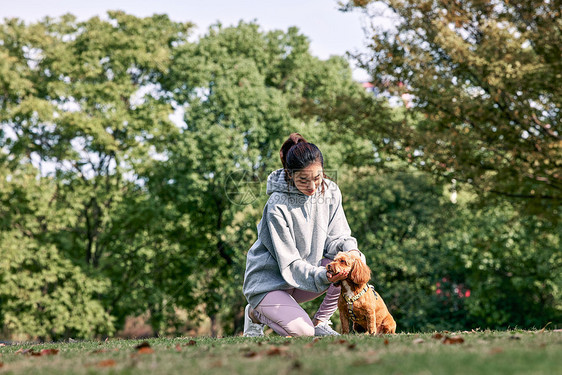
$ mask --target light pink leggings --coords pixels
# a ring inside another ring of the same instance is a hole
[[[292,288],[293,289],[279,290],[269,292],[254,310],[254,317],[264,324],[268,326],[281,336],[314,336],[314,326],[312,321],[306,312],[299,304],[316,298],[324,293],[309,292]],[[329,319],[336,310],[341,287],[336,287],[331,285],[326,292],[325,298],[313,318],[323,321]],[[330,259],[323,259],[322,265],[329,263]]]

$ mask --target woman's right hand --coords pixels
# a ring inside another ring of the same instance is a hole
[[[334,283],[340,281],[341,281],[347,278],[348,274],[347,272],[343,272],[343,271],[336,274],[334,274],[329,271],[327,271],[327,277],[329,282]]]

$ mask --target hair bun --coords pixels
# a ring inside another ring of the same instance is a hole
[[[305,138],[301,135],[298,133],[294,133],[290,134],[288,141],[290,140],[294,143],[292,144],[297,144],[300,142],[307,142]]]
[[[303,142],[307,143],[306,139],[301,135],[298,133],[292,133],[282,146],[280,152],[280,156],[284,169],[286,166],[286,157],[290,149],[297,144]]]

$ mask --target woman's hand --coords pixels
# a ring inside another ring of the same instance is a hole
[[[327,277],[329,282],[334,283],[346,279],[348,275],[348,272],[340,272],[336,274],[334,274],[329,271],[327,271]]]

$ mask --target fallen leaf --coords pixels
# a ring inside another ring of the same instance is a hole
[[[181,350],[181,346],[178,342],[175,347],[176,351],[180,352]]]
[[[97,354],[104,353],[108,351],[107,349],[98,349],[93,351],[89,354]]]
[[[194,340],[192,340],[188,341],[188,342],[183,345],[185,346],[194,346],[198,343]]]
[[[415,344],[420,344],[426,342],[421,338],[416,338],[418,339],[414,339],[413,342]]]
[[[451,337],[445,336],[442,341],[443,344],[461,344],[465,341],[464,340],[463,338],[459,336],[455,336]]]
[[[503,349],[498,347],[495,347],[490,350],[490,354],[498,354],[503,352]]]
[[[255,357],[257,356],[257,352],[253,351],[250,351],[246,353],[245,352],[244,357],[250,358]]]
[[[356,344],[354,343],[350,344],[348,346],[349,351],[350,350],[354,350],[356,348]]]
[[[272,347],[265,353],[269,356],[275,356],[283,354],[284,351],[281,348],[277,347]]]
[[[96,366],[99,367],[112,367],[116,365],[116,361],[112,359],[106,359],[108,360],[103,360],[97,363]]]
[[[385,339],[384,341],[384,345],[387,346],[389,345],[389,343],[388,339]]]
[[[4,365],[4,363],[2,362],[0,362],[0,367],[1,369]]]
[[[436,333],[431,337],[434,339],[435,339],[439,340],[443,338],[443,335],[440,333]]]
[[[339,344],[343,345],[348,343],[348,341],[343,339],[338,339],[340,340],[337,340],[333,343],[338,344]]]
[[[52,348],[50,349],[43,349],[40,351],[40,355],[56,355],[60,352],[58,351],[60,350]]]
[[[143,348],[150,348],[150,344],[147,342],[145,341],[141,343],[136,346],[134,347],[139,350]]]
[[[310,348],[314,346],[314,345],[320,341],[320,338],[319,337],[315,337],[312,341],[306,344],[305,343],[305,347]]]
[[[25,349],[23,348],[21,348],[14,353],[15,354],[27,355],[36,356],[40,356],[42,355],[38,352],[34,351],[34,349],[33,348],[29,348]]]
[[[142,354],[153,354],[155,351],[150,347],[140,347],[142,348],[138,349],[137,353]]]

